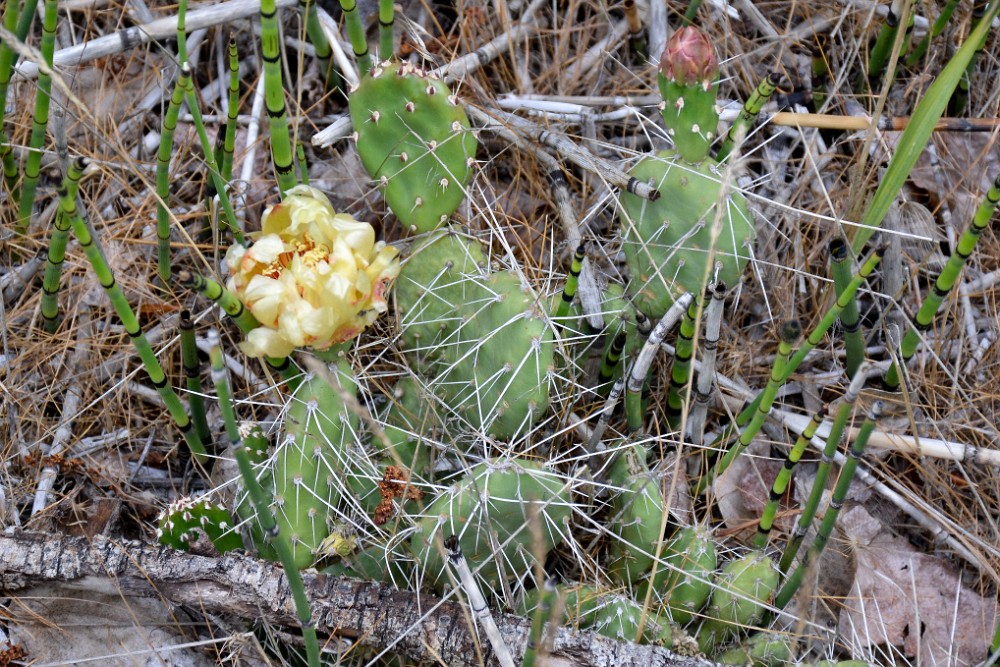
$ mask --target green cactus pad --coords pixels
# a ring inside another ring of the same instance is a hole
[[[339,388],[332,387],[322,377],[312,376],[303,381],[291,401],[287,414],[284,441],[278,445],[274,467],[275,516],[280,531],[289,537],[296,565],[302,569],[313,564],[315,550],[328,535],[327,522],[340,498],[340,483],[349,446],[353,447],[359,419],[344,405],[340,390],[352,395],[356,390],[349,366],[342,363],[332,375],[340,384]]]
[[[753,667],[780,667],[793,663],[792,648],[787,637],[781,635],[765,632],[757,632],[739,646],[729,649],[714,657],[715,661],[722,664],[742,666],[749,665]]]
[[[501,578],[507,581],[525,576],[535,565],[534,553],[546,553],[562,542],[565,524],[571,513],[570,494],[563,480],[528,461],[497,460],[475,466],[468,477],[445,490],[429,504],[411,539],[412,549],[424,572],[424,578],[440,589],[448,580],[443,540],[451,535],[457,535],[463,556],[489,590],[499,590]],[[529,524],[533,504],[537,511],[542,543],[535,546]]]
[[[234,528],[231,516],[223,506],[214,504],[204,499],[180,498],[169,505],[160,515],[158,523],[157,536],[161,544],[167,545],[179,550],[187,551],[192,541],[197,538],[199,532],[204,533],[221,553],[244,547],[239,534]]]
[[[740,632],[742,628],[759,623],[762,619],[779,583],[779,572],[770,558],[761,552],[751,552],[746,555],[726,564],[715,578],[713,591],[706,612],[708,617],[698,631],[698,643],[707,654],[712,647]]]
[[[609,548],[608,574],[614,582],[628,585],[637,581],[650,570],[653,562],[653,555],[661,538],[661,525],[665,506],[659,480],[653,478],[645,462],[647,450],[641,445],[631,445],[619,454],[609,473],[609,479],[613,485],[624,489],[614,494],[611,501],[610,516],[613,520],[612,531],[616,535]]]
[[[443,225],[461,203],[472,173],[471,162],[475,155],[477,143],[464,110],[444,83],[411,64],[383,63],[375,68],[349,96],[350,115],[357,134],[357,149],[366,170],[381,186],[388,205],[404,225],[420,232],[430,231]]]
[[[706,603],[711,593],[711,577],[717,566],[717,555],[715,541],[709,533],[702,528],[686,527],[680,530],[664,548],[662,556],[664,562],[658,567],[653,582],[655,597],[670,614],[675,623],[688,623]],[[650,584],[648,578],[641,582],[638,588],[638,598],[643,599]]]
[[[731,287],[738,284],[750,257],[750,245],[754,236],[754,222],[743,196],[734,191],[722,199],[720,177],[710,161],[693,166],[678,159],[675,153],[666,151],[642,159],[631,171],[631,175],[642,182],[651,181],[663,195],[654,203],[628,193],[622,193],[620,214],[624,251],[631,278],[628,290],[638,308],[651,318],[660,319],[677,296],[686,292],[702,293],[706,282],[713,280],[716,265],[721,264],[718,279]],[[712,266],[707,265],[718,205],[724,206]]]
[[[661,72],[658,78],[659,87],[665,103],[662,113],[671,138],[679,153],[686,161],[693,164],[702,161],[708,154],[710,145],[717,136],[717,127],[719,116],[716,106],[718,82],[706,86],[701,83],[689,85],[668,80]]]

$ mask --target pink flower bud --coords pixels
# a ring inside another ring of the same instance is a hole
[[[696,27],[684,27],[672,33],[660,62],[661,71],[668,80],[685,85],[705,84],[714,81],[719,72],[719,63],[713,47],[707,36]]]

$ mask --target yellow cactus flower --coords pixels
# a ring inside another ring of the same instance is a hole
[[[322,350],[355,337],[387,309],[386,294],[388,284],[399,273],[398,250],[376,240],[372,225],[335,212],[326,196],[314,187],[299,185],[289,190],[281,203],[268,207],[264,212],[261,231],[249,249],[237,243],[228,250],[225,260],[232,274],[227,284],[262,325],[249,333],[241,348],[251,356],[286,357],[296,346]]]

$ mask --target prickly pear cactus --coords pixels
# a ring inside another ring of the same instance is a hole
[[[391,209],[405,226],[419,232],[428,232],[443,225],[464,199],[477,146],[467,116],[456,98],[441,80],[410,64],[385,62],[375,67],[349,96],[350,115],[357,134],[357,148],[365,169],[378,182]]]
[[[287,414],[284,440],[277,447],[274,471],[275,515],[280,532],[290,537],[295,563],[300,568],[311,566],[315,558],[314,553],[329,533],[327,525],[341,494],[340,483],[345,465],[352,453],[358,428],[358,418],[345,406],[340,392],[356,392],[351,369],[343,362],[332,375],[340,387],[332,387],[325,379],[314,375],[306,378],[291,399]]]
[[[508,442],[525,434],[548,406],[550,378],[554,367],[554,333],[538,296],[513,272],[484,273],[480,242],[453,233],[441,231],[431,236],[426,243],[421,243],[403,267],[395,291],[404,354],[453,417],[457,417],[474,430]]]
[[[677,296],[685,292],[701,293],[706,284],[716,278],[728,285],[738,284],[749,259],[754,230],[754,222],[744,198],[737,192],[723,192],[717,165],[707,154],[715,135],[718,118],[715,102],[719,69],[711,44],[696,28],[686,28],[674,33],[661,60],[660,87],[665,100],[664,117],[676,148],[643,158],[629,173],[639,181],[652,183],[662,195],[654,203],[626,192],[621,195],[620,216],[624,251],[631,278],[629,290],[638,308],[652,318],[661,318]]]
[[[499,590],[501,579],[508,581],[524,576],[534,568],[536,551],[546,553],[562,542],[564,526],[571,513],[570,493],[561,479],[535,463],[519,460],[495,460],[475,467],[467,478],[454,484],[431,502],[411,539],[411,547],[427,581],[431,582],[440,589],[448,580],[443,540],[451,535],[458,536],[462,553],[489,590]],[[542,545],[535,545],[529,525],[534,513],[540,523]]]
[[[714,587],[706,613],[707,617],[698,631],[698,644],[707,654],[718,644],[741,631],[741,629],[759,623],[764,616],[767,605],[773,597],[779,582],[779,573],[771,559],[765,553],[753,551],[725,565],[715,578]]]
[[[648,577],[639,584],[637,596],[644,600],[648,586],[653,585],[654,597],[670,615],[675,623],[688,623],[706,603],[711,593],[711,577],[717,566],[717,554],[715,541],[704,528],[684,527],[665,546],[663,552],[663,564],[659,566],[651,584]]]
[[[609,472],[609,479],[613,486],[623,489],[613,495],[610,508],[611,530],[615,536],[609,548],[608,574],[615,581],[626,585],[638,581],[652,566],[654,553],[661,537],[661,527],[665,507],[659,479],[654,478],[645,462],[647,453],[645,447],[637,444],[628,446],[618,457]]]
[[[197,539],[199,533],[204,533],[221,553],[243,547],[239,533],[234,528],[230,514],[226,508],[203,499],[180,498],[169,505],[159,516],[157,536],[161,544],[167,545],[179,550],[187,550],[193,540]]]

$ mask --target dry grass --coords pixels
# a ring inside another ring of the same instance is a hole
[[[151,541],[155,514],[171,495],[202,490],[206,483],[186,465],[183,441],[150,391],[121,326],[75,244],[68,253],[60,299],[67,317],[55,336],[40,328],[41,271],[18,275],[24,262],[46,248],[55,192],[55,153],[47,153],[35,223],[26,237],[5,236],[0,258],[4,295],[2,347],[2,522],[7,527],[89,534],[103,531]],[[755,262],[726,316],[718,371],[755,389],[764,385],[782,320],[797,316],[810,329],[830,304],[826,246],[848,228],[839,221],[858,219],[883,165],[885,136],[762,127],[745,142],[739,176],[759,220]],[[170,79],[172,43],[164,42],[59,71],[84,106],[67,105],[66,126],[70,155],[85,154],[98,166],[80,187],[85,209],[132,304],[140,313],[175,387],[182,384],[175,314],[192,308],[201,329],[213,324],[233,336],[225,345],[240,362],[233,328],[193,295],[167,290],[156,282],[152,141],[143,142],[159,130],[161,102],[140,110],[135,103]],[[939,39],[917,70],[904,69],[884,99],[851,91],[854,73],[863,65],[874,30],[869,10],[828,3],[767,2],[754,5],[774,38],[757,26],[703,7],[700,24],[711,34],[723,60],[722,98],[743,99],[769,70],[783,73],[782,96],[809,90],[809,57],[819,49],[808,25],[827,20],[821,52],[834,76],[827,113],[843,113],[884,102],[887,114],[906,117],[958,38]],[[995,283],[948,299],[918,364],[911,366],[905,412],[882,429],[991,449],[1000,448],[1000,344],[974,357],[984,339],[1000,335],[997,317],[1000,290]],[[588,63],[585,53],[623,20],[620,6],[585,0],[571,0],[540,11],[549,26],[457,85],[460,97],[490,108],[506,93],[546,96],[638,96],[655,91],[654,72],[618,39],[604,55]],[[541,291],[556,293],[570,257],[544,164],[485,133],[464,222],[492,240],[498,259],[518,266]],[[991,597],[1000,578],[1000,472],[995,467],[887,452],[868,458],[873,474],[922,504],[921,511],[959,538],[977,558],[978,570],[965,583]],[[946,239],[948,216],[958,231],[1000,164],[993,134],[937,134],[933,140],[940,166],[925,168],[904,195],[928,208]],[[177,265],[214,274],[224,249],[200,234],[206,181],[194,133],[184,121],[178,128],[171,207],[174,216]],[[458,0],[461,22],[437,3],[406,3],[405,15],[426,28],[422,45],[440,65],[503,34],[493,4]],[[387,238],[399,236],[345,140],[330,150],[307,149],[314,184],[329,192],[336,206],[382,228]],[[666,146],[655,105],[591,127],[536,118],[600,155],[625,165],[637,154]],[[613,280],[624,269],[617,260],[615,193],[592,174],[566,168],[592,259]],[[248,113],[258,77],[255,37],[247,20],[209,30],[200,47],[195,83],[204,90],[219,79],[218,64],[228,31],[236,31],[242,54],[243,113]],[[904,258],[909,287],[894,311],[875,280],[860,298],[870,345],[882,346],[881,318],[915,312],[914,292],[930,288],[924,255],[933,245],[913,242]],[[797,374],[799,392],[785,396],[785,408],[803,413],[804,400],[830,402],[844,391],[839,335],[829,336]],[[315,70],[288,50],[298,131],[305,140],[345,111],[341,98],[321,96]],[[114,0],[60,13],[61,45],[85,41],[122,27],[126,8]],[[60,421],[72,423],[65,464],[44,512],[29,514],[37,481]],[[274,418],[280,399],[258,364],[248,364],[248,378],[234,378],[244,417]],[[996,118],[998,101],[996,42],[990,39],[973,82],[969,116]],[[265,204],[276,200],[265,144],[260,144],[244,204],[248,228],[253,229]],[[15,84],[6,126],[16,147],[28,144],[33,83]],[[1000,238],[993,228],[985,233],[963,276],[968,282],[1000,268]],[[873,502],[871,510],[911,540],[928,539],[910,520]],[[385,340],[372,333],[360,342],[372,363],[386,364]],[[963,6],[945,36],[963,34],[970,16]],[[88,440],[125,429],[128,435],[94,448]],[[69,389],[81,393],[74,415],[62,411]],[[235,174],[248,154],[240,129]],[[0,216],[6,226],[14,215],[0,193]],[[299,23],[287,13],[286,37],[296,36]],[[155,2],[154,15],[170,15],[177,7]],[[369,388],[380,384],[377,366],[370,366]],[[204,102],[205,113],[220,110],[218,99]],[[670,4],[672,26],[683,8]]]

